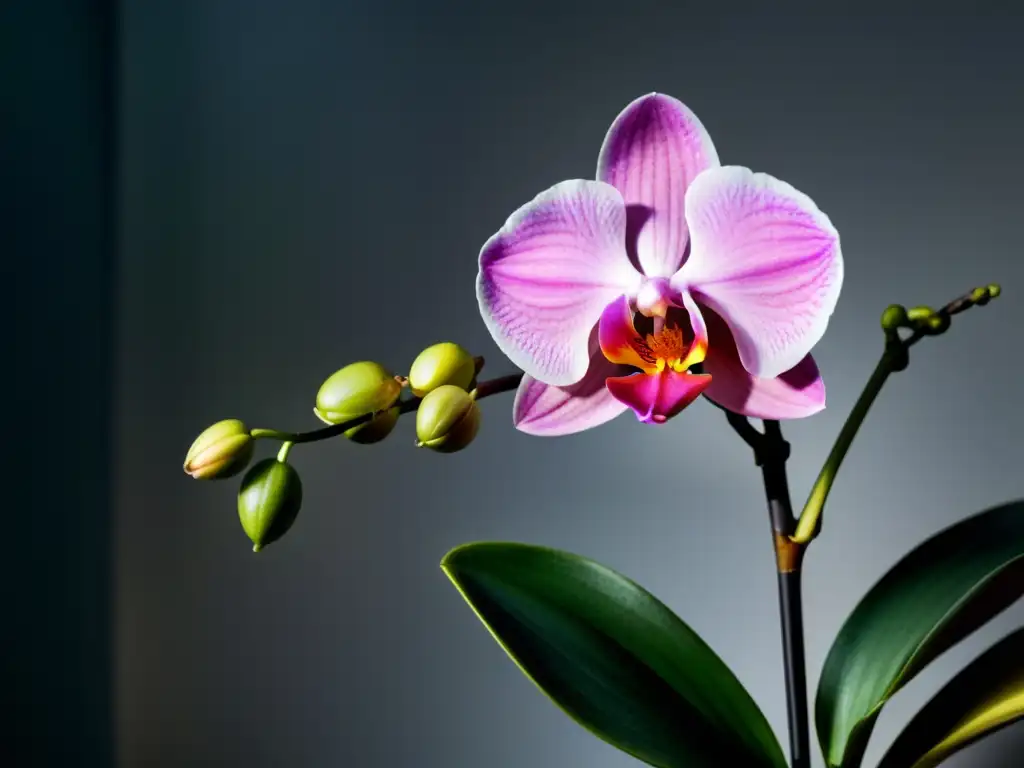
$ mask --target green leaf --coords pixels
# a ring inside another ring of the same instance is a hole
[[[900,561],[867,593],[844,624],[827,657],[818,688],[816,704],[816,724],[820,743],[829,767],[854,768],[860,765],[876,719],[884,704],[930,662],[1024,595],[1024,502],[1016,501],[968,518],[929,539]]]
[[[752,699],[723,661],[684,623],[663,604],[632,581],[593,561],[557,550],[516,543],[477,543],[460,547],[447,554],[441,566],[499,644],[519,667],[559,708],[598,737],[646,763],[661,768],[717,768],[729,764],[783,768],[787,763],[768,723]]]
[[[1020,629],[993,646],[962,671],[945,687],[914,717],[883,758],[877,768],[934,768],[955,753],[986,736],[1024,717],[1024,629]]]

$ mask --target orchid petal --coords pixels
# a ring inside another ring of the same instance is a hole
[[[743,366],[752,376],[771,379],[795,367],[822,337],[839,296],[844,273],[838,232],[810,198],[783,181],[740,167],[723,167],[706,171],[691,184],[685,201],[691,239],[690,257],[671,281],[674,289],[692,292],[697,301],[718,313],[730,328]]]
[[[603,308],[616,296],[634,289],[641,277],[630,263],[624,248],[626,215],[621,195],[614,187],[598,181],[565,181],[545,191],[511,215],[503,228],[488,240],[480,252],[477,294],[482,317],[497,346],[513,364],[545,383],[564,386],[580,381],[588,370],[590,358],[589,338]]]
[[[705,374],[680,373],[666,367],[661,373],[653,375],[642,373],[607,379],[606,386],[613,397],[633,410],[642,423],[663,423],[677,414],[694,401],[711,384],[712,376]]]
[[[636,329],[633,320],[633,313],[627,296],[621,296],[607,306],[601,315],[598,326],[598,334],[599,344],[605,358],[614,363],[630,366],[649,372],[657,371],[656,361]]]
[[[684,213],[685,194],[690,183],[705,169],[719,166],[718,154],[707,131],[694,113],[679,101],[663,94],[651,93],[630,103],[615,119],[604,140],[598,160],[598,178],[615,186],[622,194],[626,204],[629,222],[628,243],[636,248],[635,256],[643,272],[650,277],[670,277],[683,261],[688,238],[688,228]]]
[[[712,376],[712,381],[704,393],[707,398],[726,409],[747,417],[776,420],[799,419],[819,412],[825,408],[825,386],[813,358],[808,354],[796,366],[777,377],[767,379],[752,377],[741,364],[735,344],[727,326],[717,315],[706,311],[705,320],[709,328],[710,348],[702,369]]]
[[[602,425],[623,413],[628,408],[615,399],[606,389],[605,380],[609,377],[624,374],[628,369],[608,362],[599,351],[592,360],[587,374],[581,381],[568,387],[557,387],[545,384],[527,375],[523,379],[517,391],[513,406],[513,417],[516,428],[525,433],[538,436],[560,436],[576,433]]]

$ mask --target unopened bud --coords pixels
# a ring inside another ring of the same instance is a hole
[[[402,383],[379,363],[364,361],[348,365],[336,372],[323,383],[317,395],[314,412],[325,423],[338,424],[373,413],[379,414],[372,419],[346,431],[345,435],[357,443],[372,443],[384,439],[393,429],[399,416],[398,407],[393,407],[401,395]]]
[[[884,331],[894,331],[908,323],[907,310],[902,305],[894,304],[886,308],[881,317],[881,325]]]
[[[417,446],[424,446],[441,453],[451,453],[461,450],[470,444],[478,432],[481,417],[479,406],[473,397],[459,386],[445,385],[431,391],[423,398],[416,415]]]
[[[476,360],[460,346],[451,342],[443,342],[431,346],[421,352],[413,362],[408,377],[411,392],[418,397],[422,397],[441,386],[452,385],[468,391],[477,372]]]
[[[951,324],[951,319],[947,313],[937,313],[927,318],[926,327],[929,334],[937,335],[947,331]]]
[[[990,298],[997,298],[1001,293],[1001,285],[992,283],[994,284],[988,284],[987,288]]]
[[[909,320],[914,323],[924,323],[932,316],[936,314],[935,310],[933,308],[926,306],[917,306],[907,310],[907,316]]]
[[[269,458],[255,464],[246,474],[242,482],[238,497],[238,514],[244,531],[253,543],[253,551],[257,552],[282,537],[292,526],[301,507],[302,495],[302,484],[298,473],[291,465],[276,458]]]
[[[354,442],[361,444],[372,444],[384,439],[391,433],[396,425],[400,415],[399,407],[395,406],[345,431],[344,435]],[[340,424],[358,416],[350,416],[342,417],[338,414],[331,414],[329,418],[315,407],[314,414],[326,424]]]
[[[253,456],[254,442],[243,422],[236,419],[227,419],[216,423],[204,430],[195,440],[189,449],[183,465],[184,471],[196,479],[225,479],[236,475],[246,467]]]

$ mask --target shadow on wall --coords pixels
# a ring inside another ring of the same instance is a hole
[[[3,764],[33,766],[67,765],[112,766],[112,741],[110,564],[111,520],[110,487],[114,259],[113,250],[113,76],[115,15],[114,2],[75,3],[36,0],[30,3],[6,3],[0,17],[9,87],[7,101],[15,103],[5,124],[12,151],[5,152],[5,232],[13,232],[13,255],[5,264],[7,301],[13,302],[18,374],[8,379],[17,389],[11,403],[89,403],[83,408],[13,407],[4,416],[17,420],[16,434],[27,435],[31,450],[16,452],[13,489],[22,497],[6,508],[26,511],[5,516],[6,551],[4,584],[17,586],[5,595],[5,695],[17,703],[12,726],[3,739]],[[34,461],[37,456],[55,457],[57,461]],[[55,456],[54,434],[61,443]]]

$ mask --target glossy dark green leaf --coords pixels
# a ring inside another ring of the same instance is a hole
[[[979,657],[961,672],[928,703],[911,721],[894,743],[877,768],[933,768],[960,750],[1024,717],[1024,628],[1002,640]]]
[[[817,693],[816,722],[819,740],[829,766],[847,768],[859,766],[876,719],[885,702],[935,658],[1024,595],[1024,502],[1017,501],[991,509],[958,523],[926,541],[893,567],[864,597],[843,626],[826,659]]]
[[[597,736],[648,764],[665,768],[720,768],[727,765],[780,768],[787,764],[773,732],[756,704],[722,660],[684,623],[663,604],[632,581],[597,563],[565,552],[523,544],[479,542],[455,549],[441,562],[444,570],[493,636],[524,673],[568,715]]]

